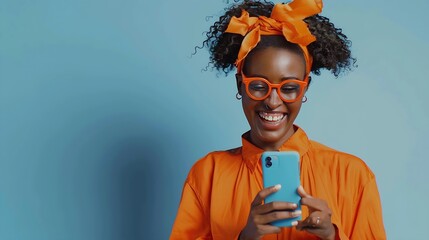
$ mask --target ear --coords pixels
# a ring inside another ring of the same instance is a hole
[[[237,90],[240,95],[243,95],[241,94],[242,82],[242,78],[241,74],[237,74],[239,73],[235,74],[237,87]]]

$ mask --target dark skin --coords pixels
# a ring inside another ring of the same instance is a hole
[[[266,99],[258,101],[251,99],[247,94],[241,81],[241,75],[236,75],[239,93],[243,96],[242,100],[242,104],[244,112],[251,128],[249,137],[251,142],[258,147],[267,151],[274,150],[278,150],[283,143],[295,132],[293,125],[294,121],[298,115],[302,104],[302,98],[292,103],[285,103],[279,97],[277,91],[273,91]],[[246,58],[245,74],[249,77],[262,77],[273,83],[278,83],[291,78],[304,80],[305,76],[305,61],[303,55],[284,48],[269,47],[262,49],[254,50],[255,52]],[[276,186],[262,189],[253,200],[247,223],[240,235],[240,240],[255,239],[260,239],[266,234],[281,233],[281,228],[270,225],[270,222],[283,219],[292,218],[301,215],[301,211],[296,211],[297,206],[295,204],[286,202],[274,202],[263,204],[264,199],[269,195],[279,190],[281,186]],[[336,231],[334,226],[331,221],[331,210],[324,199],[315,198],[306,193],[302,187],[298,187],[298,192],[301,197],[301,204],[307,206],[309,210],[309,216],[302,221],[292,223],[299,230],[306,231],[317,236],[322,239],[330,240],[335,238]],[[274,116],[283,116],[280,121],[268,121],[261,117],[261,113]]]

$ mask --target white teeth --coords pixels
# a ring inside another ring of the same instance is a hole
[[[267,121],[274,122],[280,121],[285,115],[282,113],[273,113],[259,112],[259,116],[262,118]]]

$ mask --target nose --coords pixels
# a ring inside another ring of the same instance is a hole
[[[272,90],[270,94],[264,101],[267,107],[268,107],[272,110],[277,108],[278,107],[283,104],[283,102],[278,94],[278,92],[276,88],[272,88]]]

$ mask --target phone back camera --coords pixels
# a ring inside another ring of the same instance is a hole
[[[268,168],[272,166],[272,162],[271,159],[272,161],[271,157],[267,157],[265,160],[265,166]]]

